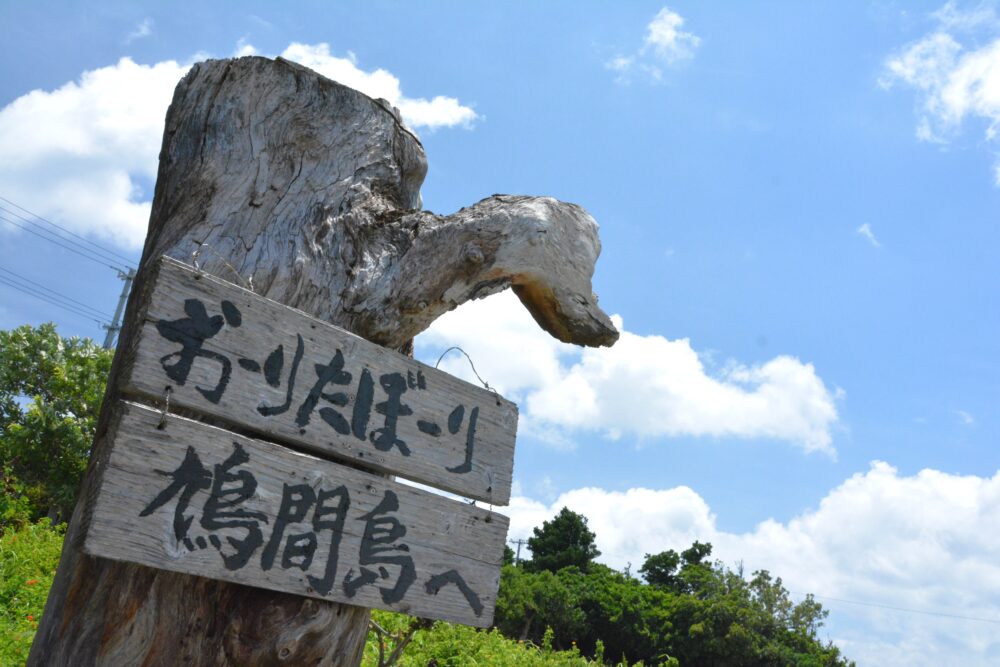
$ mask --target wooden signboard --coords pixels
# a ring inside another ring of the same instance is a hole
[[[307,596],[481,626],[492,623],[508,521],[507,517],[357,468],[371,468],[500,505],[509,502],[517,406],[497,395],[169,258],[160,259],[142,327],[125,373],[124,396],[108,459],[88,509],[84,551],[92,555]],[[211,417],[221,428],[166,412],[167,396],[170,408]],[[165,406],[163,413],[130,400],[150,400]]]
[[[91,516],[83,548],[89,554],[159,568],[362,606],[390,609],[415,615],[484,627],[492,622],[508,519],[501,515],[345,466],[177,416],[169,416],[161,429],[161,412],[126,402]]]
[[[160,402],[167,387],[171,388],[170,404],[224,420],[266,438],[403,477],[464,496],[503,506],[509,502],[518,407],[502,397],[290,308],[168,258],[162,258],[133,366],[128,371],[124,391]]]

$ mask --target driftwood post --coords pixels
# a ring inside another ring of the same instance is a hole
[[[78,549],[90,517],[89,506],[119,422],[122,372],[135,358],[135,333],[149,297],[149,269],[162,254],[190,263],[194,256],[205,272],[251,286],[255,292],[323,319],[387,347],[404,350],[439,315],[468,300],[512,287],[542,328],[563,341],[589,345],[611,345],[619,335],[592,295],[590,280],[600,248],[595,221],[581,208],[548,198],[496,195],[447,217],[421,211],[419,189],[427,169],[421,144],[391,107],[288,61],[252,57],[198,63],[178,85],[167,117],[149,231],[111,375],[88,472],[68,533],[57,576],[29,659],[29,665],[357,665],[367,630],[369,610],[86,556]]]

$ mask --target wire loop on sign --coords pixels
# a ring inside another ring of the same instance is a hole
[[[435,365],[436,370],[446,355],[453,350],[461,352],[467,359],[473,372],[484,388],[491,392],[496,396],[498,405],[500,405],[500,395],[492,386],[479,375],[471,358],[465,350],[458,346],[453,346],[446,349],[440,356]],[[493,504],[492,500],[493,490],[493,475],[489,472],[488,477],[489,485],[487,489],[489,496],[489,513],[484,521],[489,524],[492,520]],[[474,506],[476,502],[474,499],[469,502]]]
[[[462,353],[468,361],[473,372],[484,388],[494,393],[499,398],[499,393],[484,380],[478,373],[472,360],[468,353],[458,346],[452,346],[445,350],[440,356],[435,365],[436,370],[438,368],[441,362],[446,355],[453,350],[456,350]]]
[[[200,274],[202,270],[198,263],[198,258],[201,254],[202,250],[206,249],[218,258],[233,273],[246,289],[252,292],[254,291],[252,280],[252,276],[248,279],[244,278],[239,272],[227,259],[217,252],[207,243],[195,241],[199,245],[192,254],[191,259],[193,265],[196,271]]]
[[[166,425],[167,416],[169,412],[170,398],[172,390],[171,386],[166,386],[164,390],[164,403],[159,422],[157,426],[157,430],[164,430]]]

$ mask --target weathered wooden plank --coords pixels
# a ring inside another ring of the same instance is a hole
[[[97,497],[83,549],[88,554],[291,593],[485,627],[492,622],[508,519],[501,515],[378,476],[180,417],[170,416],[160,430],[161,414],[142,405],[123,403],[123,416]]]
[[[160,400],[169,385],[172,403],[323,455],[346,460],[501,506],[509,502],[518,407],[500,396],[225,281],[201,273],[168,257],[163,259],[125,391]]]

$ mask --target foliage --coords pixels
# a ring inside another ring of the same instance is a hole
[[[572,640],[582,634],[585,618],[572,593],[562,578],[551,572],[528,573],[524,569],[506,564],[501,571],[500,588],[503,592],[496,609],[494,624],[506,636],[522,641],[529,641],[541,645],[546,629],[552,629],[555,637],[554,642],[557,648],[569,648]]]
[[[644,563],[638,571],[648,584],[662,588],[678,591],[680,582],[677,572],[680,562],[680,555],[672,549],[654,555],[646,554]]]
[[[502,667],[586,667],[596,664],[582,656],[574,646],[565,651],[554,650],[552,643],[537,645],[507,639],[498,630],[482,630],[438,621],[430,627],[416,631],[397,664],[403,667],[467,667],[479,666]],[[388,612],[374,611],[373,618],[382,629],[401,637],[413,623],[409,617]],[[362,661],[363,667],[377,667],[379,663],[378,633],[370,632]],[[386,647],[385,653],[391,652],[391,647]]]
[[[527,542],[533,557],[526,565],[528,570],[534,572],[547,571],[556,572],[566,567],[575,566],[584,572],[600,553],[595,546],[595,534],[588,529],[586,518],[564,507],[551,521],[545,521],[540,528],[536,527]]]
[[[679,554],[672,549],[653,555],[647,554],[644,563],[639,572],[650,585],[678,593],[698,594],[713,582],[712,565],[706,560],[712,553],[712,545],[695,541],[692,546]]]
[[[505,565],[515,565],[516,556],[512,548],[507,545],[504,545],[503,559],[502,562]]]
[[[26,524],[16,530],[10,530],[0,537],[0,665],[20,665],[25,663],[58,563],[63,541],[63,526],[52,527],[47,518],[35,524]]]
[[[665,569],[672,586],[653,586],[599,564],[593,564],[587,573],[571,566],[554,574],[546,571],[534,573],[506,565],[502,573],[495,624],[507,637],[543,641],[546,627],[554,646],[577,646],[584,655],[625,662],[643,661],[651,666],[677,664],[694,667],[715,665],[754,666],[798,665],[839,667],[850,664],[831,643],[821,643],[817,634],[827,613],[811,596],[796,605],[780,581],[765,571],[755,572],[749,581],[718,563],[710,564],[701,560],[710,553],[710,545],[698,545],[676,556],[681,570]],[[653,563],[671,562],[669,555]]]
[[[50,322],[35,328],[27,325],[8,331],[0,331],[0,483],[0,519],[5,526],[18,525],[46,516],[58,522],[67,520],[74,506],[77,490],[86,465],[113,353],[102,349],[89,339],[61,338]]]
[[[645,582],[578,555],[593,547],[594,535],[586,527],[586,519],[565,509],[535,532],[532,546],[533,558],[523,567],[503,566],[494,625],[509,638],[558,647],[574,647],[600,661],[642,662],[648,665],[712,666],[716,665],[840,667],[851,665],[830,642],[823,643],[817,635],[828,613],[810,596],[795,604],[779,578],[760,570],[748,579],[717,562],[711,562],[712,545],[695,541],[688,549],[648,555],[639,571]],[[571,563],[556,569],[558,563]]]

